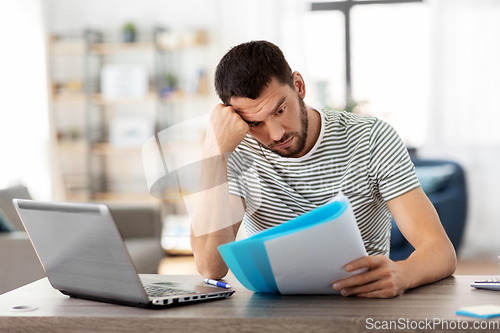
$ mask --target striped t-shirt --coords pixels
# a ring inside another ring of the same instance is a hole
[[[390,247],[391,216],[386,202],[420,186],[407,150],[395,130],[388,124],[374,117],[362,116],[346,112],[330,111],[321,111],[321,132],[315,145],[307,154],[299,158],[290,158],[282,157],[260,146],[258,142],[248,134],[245,138],[230,156],[228,164],[229,192],[233,195],[239,196],[245,200],[246,208],[243,223],[249,236],[268,228],[279,225],[327,202],[341,190],[350,199],[366,250],[369,255],[383,254],[388,256]]]

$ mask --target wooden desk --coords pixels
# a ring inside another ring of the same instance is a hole
[[[458,319],[462,329],[466,323],[469,328],[460,330],[452,330],[450,322],[448,331],[473,332],[478,330],[473,328],[474,318],[454,315],[457,309],[467,306],[490,304],[500,304],[500,292],[473,289],[469,286],[472,281],[486,276],[454,276],[433,284],[408,291],[402,295],[393,299],[366,299],[354,297],[330,296],[287,296],[258,294],[248,291],[239,284],[233,276],[226,279],[236,289],[236,293],[228,299],[211,301],[164,309],[154,310],[129,307],[70,298],[53,289],[45,278],[0,296],[0,332],[184,332],[350,332],[375,331],[375,321],[382,325],[384,321],[393,321],[407,325],[418,325],[418,321],[446,320],[457,325]],[[203,283],[200,276],[167,276],[172,281],[185,281],[191,283]],[[39,309],[29,312],[10,312],[9,308],[20,305],[35,305]],[[446,331],[438,322],[432,331]],[[499,324],[495,318],[489,321]],[[405,331],[394,327],[394,331]]]

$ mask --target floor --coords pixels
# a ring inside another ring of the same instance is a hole
[[[195,275],[199,274],[196,269],[193,256],[170,256],[165,258],[160,262],[159,274],[172,275]],[[468,260],[459,260],[455,274],[458,275],[500,275],[499,264],[497,261]]]

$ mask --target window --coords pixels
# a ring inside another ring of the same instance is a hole
[[[422,146],[425,140],[428,109],[429,73],[430,18],[428,5],[421,3],[372,5],[354,6],[351,12],[351,64],[352,96],[358,106],[354,111],[369,115],[373,115],[385,120],[395,127],[406,144],[412,146]],[[308,72],[316,83],[316,98],[321,101],[323,85],[327,85],[326,92],[329,97],[324,106],[339,109],[345,108],[345,22],[344,15],[339,11],[325,11],[306,13],[306,41]]]

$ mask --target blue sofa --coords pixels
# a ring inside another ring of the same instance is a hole
[[[434,206],[440,218],[441,222],[453,245],[456,251],[459,250],[466,221],[467,207],[467,192],[465,176],[463,168],[456,162],[445,160],[430,160],[413,158],[415,168],[423,189]],[[393,260],[405,260],[415,249],[408,243],[393,220],[392,225],[390,258]]]

